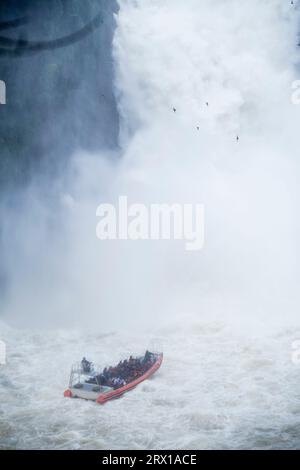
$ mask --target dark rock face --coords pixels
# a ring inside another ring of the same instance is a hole
[[[64,165],[72,153],[78,149],[93,151],[116,148],[118,144],[118,114],[113,89],[112,43],[115,25],[114,15],[118,10],[117,2],[113,0],[55,0],[44,2],[37,0],[2,0],[0,4],[0,23],[23,17],[28,17],[29,23],[0,31],[0,36],[25,41],[49,41],[69,35],[81,29],[87,24],[100,12],[102,16],[102,24],[94,31],[83,39],[63,48],[41,52],[16,58],[6,57],[0,54],[0,79],[6,82],[7,104],[0,106],[0,188],[23,185],[34,173],[40,171],[51,175],[63,170]]]

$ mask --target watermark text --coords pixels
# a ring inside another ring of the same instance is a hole
[[[102,240],[153,240],[157,241],[162,240],[184,240],[186,251],[198,251],[202,249],[204,244],[204,206],[200,204],[151,204],[147,206],[143,204],[133,204],[129,205],[127,196],[120,196],[117,205],[109,204],[101,204],[97,209],[96,215],[100,218],[96,231],[97,239]]]

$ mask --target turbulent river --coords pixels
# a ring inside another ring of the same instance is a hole
[[[300,402],[299,391],[300,367],[292,364],[292,341],[300,337],[300,330],[292,333],[286,330],[264,338],[251,334],[238,335],[222,324],[192,322],[155,331],[163,345],[165,356],[163,365],[158,373],[122,398],[102,406],[89,402],[64,398],[63,391],[67,386],[70,366],[79,353],[98,360],[104,365],[113,363],[135,351],[140,354],[151,337],[146,335],[113,334],[107,335],[60,331],[49,333],[4,330],[9,352],[9,365],[1,371],[0,382],[1,401],[0,408],[0,449],[212,449],[253,448],[257,449],[300,448]]]

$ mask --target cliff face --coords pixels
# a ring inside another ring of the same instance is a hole
[[[61,166],[74,151],[79,148],[90,151],[117,147],[118,138],[118,115],[112,86],[113,80],[113,70],[111,47],[115,24],[113,15],[118,9],[116,0],[54,0],[50,2],[5,0],[0,3],[0,23],[24,16],[29,18],[28,24],[0,32],[0,36],[36,41],[57,39],[78,31],[100,12],[102,16],[102,23],[98,29],[80,41],[61,49],[47,51],[16,58],[0,56],[0,79],[5,81],[7,89],[7,105],[0,105],[0,189],[10,185],[18,185],[26,180],[37,170],[52,172],[61,170]]]

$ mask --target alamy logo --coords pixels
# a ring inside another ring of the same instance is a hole
[[[6,364],[6,344],[2,341],[0,339],[0,366]]]
[[[184,240],[186,251],[197,251],[202,249],[204,244],[204,206],[201,204],[151,204],[148,206],[136,203],[129,206],[127,196],[121,196],[118,201],[118,205],[108,204],[101,204],[98,208],[96,214],[101,219],[97,226],[96,233],[99,240],[153,240],[157,241],[162,240]]]
[[[6,85],[4,81],[0,80],[0,105],[5,105],[6,103]]]

